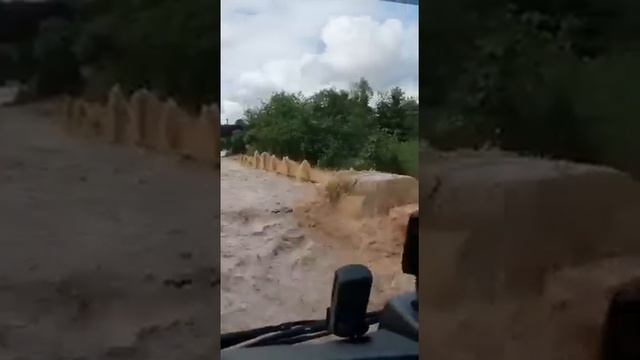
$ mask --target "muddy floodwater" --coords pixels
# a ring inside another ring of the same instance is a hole
[[[353,220],[342,218],[319,200],[316,185],[299,183],[277,175],[243,167],[232,158],[223,159],[220,173],[169,157],[157,155],[127,146],[109,145],[103,141],[75,138],[61,132],[50,112],[44,106],[0,106],[0,359],[210,359],[217,346],[214,335],[220,325],[224,332],[303,318],[323,318],[329,302],[333,272],[342,264],[361,263],[370,266],[375,278],[371,309],[379,309],[390,296],[413,288],[412,279],[400,273],[401,244],[385,219]]]
[[[39,107],[0,107],[0,359],[210,359],[215,347],[214,335],[218,326],[219,247],[215,240],[219,227],[217,173],[181,164],[174,159],[150,155],[135,149],[68,137],[55,126],[53,118]]]
[[[371,267],[375,277],[371,308],[380,308],[391,295],[412,289],[412,278],[401,274],[400,263],[401,255],[399,242],[388,223],[375,219],[367,221],[344,219],[319,201],[319,190],[315,184],[297,182],[283,176],[242,166],[236,159],[224,158],[221,169],[221,313],[221,328],[223,332],[245,329],[300,319],[323,319],[330,297],[334,271],[340,266],[351,263],[361,263]]]

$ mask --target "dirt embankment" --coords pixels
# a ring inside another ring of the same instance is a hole
[[[423,241],[421,261],[421,312],[424,338],[433,359],[598,359],[608,304],[616,290],[640,278],[640,184],[627,175],[608,168],[539,159],[526,159],[499,153],[459,153],[446,156],[430,156],[430,167],[423,168],[421,179]]]
[[[62,134],[51,118],[38,107],[0,108],[0,359],[209,359],[216,350],[215,334],[219,323],[219,248],[214,240],[219,228],[217,207],[218,185],[216,172],[177,163],[174,159],[154,156],[129,148],[122,148],[71,138]]]
[[[413,289],[412,278],[402,275],[400,265],[402,241],[391,218],[382,218],[363,220],[348,219],[338,213],[319,196],[317,186],[311,183],[297,182],[277,174],[245,167],[234,159],[223,159],[222,164],[221,189],[222,309],[222,331],[230,331],[294,320],[324,317],[326,308],[329,304],[334,271],[340,266],[351,263],[361,263],[371,267],[375,277],[371,308],[378,309],[393,295]]]

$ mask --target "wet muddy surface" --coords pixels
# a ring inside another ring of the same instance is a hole
[[[0,359],[209,359],[216,346],[215,334],[219,324],[219,247],[215,240],[219,229],[217,173],[129,148],[69,137],[59,131],[52,118],[39,107],[0,107]]]

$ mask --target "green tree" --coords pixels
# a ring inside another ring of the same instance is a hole
[[[194,111],[198,110],[201,104],[219,101],[219,38],[219,29],[216,21],[220,10],[215,2],[204,0],[187,0],[178,2],[170,0],[146,1],[113,1],[95,0],[84,5],[82,14],[81,31],[78,36],[75,48],[84,64],[96,69],[96,76],[107,76],[112,84],[118,82],[126,90],[133,90],[142,87],[152,89],[161,96],[171,96]]]
[[[305,159],[320,167],[342,169],[348,168],[369,169],[417,175],[418,143],[418,125],[417,102],[413,99],[407,99],[401,89],[391,90],[388,100],[381,100],[376,107],[369,106],[373,92],[365,78],[354,83],[349,91],[333,89],[324,89],[308,97],[281,92],[275,94],[260,106],[249,110],[244,114],[249,128],[244,139],[248,150],[266,151],[279,156],[287,156],[295,160]]]
[[[245,141],[245,137],[246,135],[243,131],[239,130],[235,130],[232,134],[227,140],[227,143],[225,147],[228,150],[233,154],[240,154],[245,153],[247,149]]]
[[[305,145],[309,143],[306,137],[310,134],[306,130],[309,126],[306,106],[304,100],[298,95],[282,93],[276,93],[261,108],[245,111],[245,117],[248,122],[247,142],[260,151],[266,151],[281,156],[289,156],[295,159],[304,158],[310,150]]]
[[[412,99],[407,99],[402,89],[398,87],[394,87],[387,94],[381,94],[381,98],[376,105],[376,122],[379,128],[398,138],[401,141],[407,141],[412,137],[417,136],[418,121],[417,114],[417,103]]]
[[[640,175],[640,157],[631,137],[640,131],[629,119],[638,117],[638,109],[626,102],[624,94],[638,93],[640,84],[632,77],[638,67],[637,56],[640,13],[640,2],[625,0],[512,0],[492,0],[486,1],[455,0],[448,2],[427,2],[427,17],[424,22],[431,40],[425,43],[427,56],[423,68],[426,80],[420,84],[425,100],[420,116],[425,118],[420,135],[438,148],[478,147],[487,143],[524,154],[531,154],[606,164]],[[627,75],[620,77],[616,70]]]
[[[34,44],[34,56],[37,63],[36,82],[36,90],[39,95],[50,95],[62,92],[75,92],[80,84],[81,80],[79,65],[75,55],[72,50],[72,46],[74,39],[74,34],[72,24],[65,20],[53,18],[42,23],[38,36]]]

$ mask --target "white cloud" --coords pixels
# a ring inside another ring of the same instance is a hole
[[[325,62],[338,72],[346,74],[353,74],[359,72],[369,72],[373,69],[378,69],[382,66],[392,63],[401,52],[403,36],[402,24],[399,20],[393,19],[387,20],[383,23],[378,23],[368,16],[354,17],[343,16],[331,19],[322,31],[322,40],[327,46],[325,51],[321,56],[321,60]]]
[[[417,96],[418,60],[417,7],[370,0],[222,0],[222,119],[234,120],[241,117],[246,108],[257,105],[274,92],[280,90],[309,94],[326,87],[344,88],[361,77],[365,77],[375,90],[383,91],[393,86],[400,86],[410,95]]]

